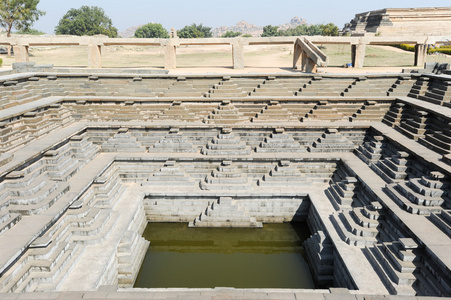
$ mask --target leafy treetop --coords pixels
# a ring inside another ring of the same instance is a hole
[[[33,28],[29,28],[29,29],[22,30],[15,32],[16,34],[33,35],[45,35],[46,33]]]
[[[11,35],[11,31],[13,27],[19,30],[28,30],[34,22],[38,20],[41,16],[45,15],[45,12],[37,9],[37,5],[39,4],[39,0],[0,0],[0,24],[6,31],[9,38]]]
[[[228,31],[224,33],[221,37],[226,38],[230,38],[237,37],[243,35],[241,34],[243,33],[239,32]]]
[[[157,23],[149,23],[137,29],[134,36],[137,38],[169,38],[169,34],[168,32],[161,24]]]
[[[309,36],[319,35],[326,36],[338,36],[339,32],[339,28],[331,22],[327,24],[317,24],[309,25],[303,24],[298,26],[294,28],[290,28],[285,30],[278,30],[278,27],[270,25],[264,27],[262,37],[267,36],[265,37],[274,36],[300,36],[304,35]]]
[[[202,25],[203,24],[196,25],[194,22],[191,26],[186,26],[177,32],[179,38],[208,38],[212,37],[211,27],[207,27]]]
[[[261,36],[263,37],[278,36],[278,26],[277,26],[268,25],[263,28],[263,32]]]
[[[111,37],[117,37],[117,29],[112,24],[111,19],[107,16],[102,8],[95,6],[83,6],[79,9],[70,9],[60,20],[55,29],[55,34],[70,35],[75,35],[79,36],[86,35],[90,36],[94,35],[101,34]]]

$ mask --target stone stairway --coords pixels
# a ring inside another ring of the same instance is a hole
[[[263,227],[262,223],[257,221],[255,217],[249,217],[244,211],[240,209],[238,201],[228,197],[221,197],[216,201],[208,204],[205,210],[193,221],[189,223],[189,227],[244,227],[259,228]]]
[[[233,104],[230,100],[224,100],[208,117],[204,119],[204,123],[210,124],[225,125],[231,125],[247,121],[249,121],[249,118],[245,117]]]
[[[389,78],[376,78],[360,77],[349,86],[349,87],[345,89],[341,96],[359,96],[364,94],[370,97],[381,97],[386,96],[389,90],[395,83],[397,79]]]
[[[5,273],[0,284],[0,290],[3,292],[32,292],[44,290],[49,287],[54,288],[54,282],[57,282],[66,275],[72,265],[76,260],[77,256],[81,254],[82,250],[80,246],[76,244],[71,244],[64,242],[54,243],[51,247],[42,248],[44,249],[31,247],[27,258],[31,260],[24,260],[20,259],[18,263],[19,267],[15,274]]]
[[[218,155],[222,156],[237,155],[250,155],[251,151],[250,147],[246,145],[246,143],[241,140],[240,136],[234,133],[231,128],[222,128],[221,132],[217,136],[210,140],[206,146],[202,148],[201,153],[205,155]]]
[[[148,148],[148,152],[152,153],[155,152],[186,153],[190,153],[197,152],[197,147],[194,146],[190,140],[181,133],[179,128],[171,128],[167,134],[163,137],[158,140],[153,146]]]
[[[424,137],[419,137],[418,139],[419,143],[434,151],[445,155],[451,153],[451,128],[445,125],[439,129],[433,131],[429,133],[425,133]]]
[[[430,83],[430,78],[421,76],[422,77],[417,78],[416,82],[413,85],[411,89],[408,94],[408,97],[417,98],[421,95],[424,95],[426,92]]]
[[[392,104],[389,110],[386,114],[382,120],[382,123],[394,128],[395,126],[399,126],[404,113],[404,110],[406,105],[404,103],[396,102]]]
[[[378,232],[377,228],[369,228],[362,226],[358,223],[361,220],[356,220],[353,213],[352,214],[353,210],[349,211],[345,210],[340,212],[334,212],[331,217],[332,222],[334,225],[337,233],[343,241],[350,245],[358,247],[363,247],[376,244],[377,242],[376,236]]]
[[[433,78],[422,77],[417,80],[417,82],[413,85],[412,89],[408,95],[412,97],[438,105],[442,105],[451,101],[451,89],[449,88],[450,84],[449,81],[437,80]]]
[[[357,185],[359,184],[358,180],[354,177],[349,177],[339,178],[342,176],[335,176],[331,178],[330,185],[325,191],[326,196],[327,196],[336,210],[351,209],[354,200],[355,194],[358,188]]]
[[[370,168],[379,175],[382,179],[388,183],[399,182],[404,180],[407,176],[408,169],[410,165],[409,158],[409,154],[405,152],[401,151],[397,151],[396,154],[378,161],[374,164],[370,164]]]
[[[11,213],[8,211],[4,212],[3,211],[1,215],[0,216],[0,235],[4,232],[10,229],[15,225],[22,219],[22,215],[18,213]]]
[[[317,104],[317,101],[311,102],[305,102],[297,103],[293,102],[289,101],[291,102],[284,102],[280,103],[281,107],[288,110],[292,115],[294,117],[298,120],[302,120],[300,119],[306,116],[305,115],[312,111]]]
[[[333,129],[329,128],[321,137],[310,146],[308,148],[308,152],[352,152],[355,148],[354,144],[347,139],[339,133],[337,129]]]
[[[118,213],[113,213],[106,210],[90,206],[82,199],[89,200],[88,198],[83,198],[70,206],[66,214],[55,222],[42,236],[38,238],[28,247],[28,251],[17,260],[17,267],[14,271],[10,270],[6,271],[0,279],[0,290],[3,292],[29,292],[55,290],[68,274],[83,252],[84,247],[81,245],[94,245],[103,242],[108,236],[118,219]]]
[[[209,91],[206,95],[206,97],[213,98],[235,97],[246,97],[247,93],[240,87],[235,83],[233,81],[227,80],[229,81],[222,81],[219,83],[214,85]]]
[[[43,95],[36,94],[31,92],[28,88],[30,83],[22,81],[20,82],[17,80],[10,80],[8,81],[4,81],[2,87],[0,91],[0,108],[4,109],[7,108],[27,103],[41,99]]]
[[[399,241],[374,245],[374,246],[365,248],[365,254],[392,295],[402,295],[415,296],[416,292],[413,286],[416,280],[417,266],[421,258],[419,255],[418,246],[414,240],[409,238],[401,238]]]
[[[158,116],[159,121],[160,120],[179,120],[185,122],[192,122],[199,121],[201,120],[199,116],[189,110],[185,104],[184,104],[180,101],[174,101],[170,107],[162,112],[162,114]]]
[[[260,84],[263,83],[263,79],[239,78],[232,78],[229,76],[224,76],[223,80],[211,87],[209,91],[204,95],[211,98],[220,98],[225,99],[223,98],[238,97],[244,97],[248,96],[250,92]]]
[[[140,185],[144,186],[155,186],[153,185],[162,186],[194,186],[194,181],[191,180],[190,177],[182,167],[173,160],[169,160],[165,162],[163,167],[157,172],[156,172],[151,176],[146,179],[148,180]]]
[[[432,213],[430,216],[430,220],[438,227],[449,236],[451,237],[451,211],[449,210],[443,210],[439,213]]]
[[[398,97],[407,95],[412,88],[416,80],[414,79],[410,76],[400,76],[398,79],[388,91],[388,96],[394,97]]]
[[[5,208],[11,213],[19,213],[23,215],[29,215],[42,213],[48,209],[60,198],[69,191],[69,184],[52,180],[45,171],[45,166],[41,162],[30,166],[22,171],[14,171],[5,176],[4,187],[8,187],[8,192],[1,194],[0,207]]]
[[[375,101],[366,101],[364,105],[359,109],[358,108],[357,112],[350,117],[350,121],[366,121],[381,122],[384,117],[389,109],[390,107],[390,103],[379,103]]]
[[[295,122],[299,121],[290,111],[280,105],[279,101],[270,101],[270,103],[256,115],[251,120],[251,122],[256,123],[266,123],[276,121],[282,121],[287,122],[291,121]]]
[[[387,187],[387,191],[391,198],[407,211],[413,214],[426,215],[433,213],[440,213],[443,207],[451,208],[451,201],[448,197],[448,189],[449,183],[445,181],[444,175],[439,172],[431,172],[430,176],[423,176],[420,178],[415,178],[411,179],[407,182],[402,181],[396,184],[388,185]]]
[[[255,151],[264,153],[269,152],[277,152],[275,153],[284,152],[306,152],[306,149],[297,142],[293,138],[290,134],[286,133],[283,128],[275,128],[273,133],[271,133],[269,137],[265,137],[264,141],[260,143],[258,147],[255,148]]]
[[[136,137],[132,136],[128,129],[129,128],[120,128],[116,134],[111,138],[109,138],[106,142],[102,144],[101,149],[102,152],[122,152],[126,153],[133,152],[145,152],[146,150],[141,143],[137,141]]]
[[[311,183],[306,177],[306,176],[299,171],[296,166],[292,166],[290,161],[284,160],[278,163],[270,172],[257,181],[258,186],[268,187],[275,186],[287,186],[296,185],[294,186],[310,185]]]
[[[382,136],[371,136],[370,141],[366,141],[361,145],[359,147],[355,152],[359,158],[363,161],[368,165],[370,165],[376,163],[380,160],[382,156],[382,152],[384,137]]]
[[[332,286],[334,279],[333,277],[334,259],[333,255],[334,247],[329,237],[326,236],[323,231],[319,230],[304,241],[304,249],[306,250],[306,254],[310,263],[311,269],[314,275],[313,278],[316,278],[316,282],[319,287],[325,287]]]
[[[440,279],[447,276],[445,272],[438,266],[438,264],[431,259],[423,255],[423,264],[415,275],[417,278],[415,285],[416,290],[420,291],[422,296],[441,297],[451,297],[450,289],[451,291],[451,282]],[[420,293],[417,293],[418,296]]]
[[[242,172],[234,165],[232,161],[223,161],[220,165],[209,174],[200,183],[200,188],[203,190],[226,190],[230,191],[241,190],[246,190],[251,188],[252,182],[248,177],[246,173]]]
[[[294,96],[294,92],[298,90],[300,87],[296,90],[292,90],[284,86],[282,82],[278,80],[274,77],[273,76],[269,76],[267,80],[265,80],[263,84],[259,84],[258,87],[253,90],[249,95],[250,96],[254,96],[258,97],[260,96],[265,97],[282,96],[280,97],[289,96]]]
[[[301,122],[313,121],[317,122],[319,121],[323,122],[327,120],[327,121],[331,122],[338,121],[342,121],[346,119],[345,116],[338,112],[337,108],[329,103],[329,101],[325,100],[321,100],[303,117],[301,118]]]
[[[345,209],[335,214],[335,220],[338,225],[338,228],[343,240],[349,244],[352,245],[361,247],[376,244],[379,240],[379,234],[381,230],[381,221],[385,215],[385,211],[380,203],[375,201],[370,204],[362,207],[353,207],[350,209]]]
[[[330,78],[319,76],[314,76],[312,80],[298,91],[294,94],[297,96],[309,96],[332,97],[336,97],[340,96],[343,91],[352,84],[356,80],[346,78],[333,80]]]
[[[417,111],[413,118],[409,118],[404,120],[401,120],[399,126],[395,126],[396,129],[406,136],[412,139],[417,140],[424,137],[426,131],[426,127],[428,118],[428,113],[424,111]]]
[[[218,81],[216,80],[187,80],[187,78],[183,76],[179,76],[176,81],[160,94],[160,96],[165,97],[202,97],[206,92],[212,85]]]
[[[31,137],[23,131],[21,130],[22,126],[22,122],[20,120],[16,120],[11,122],[6,121],[4,122],[0,122],[0,135],[1,133],[0,140],[0,152],[4,153],[15,150],[19,148],[24,146],[35,139]]]
[[[118,282],[118,286],[123,288],[128,287],[132,287],[138,274],[141,267],[141,263],[144,259],[150,242],[146,240],[135,231],[128,230],[124,233],[120,242],[117,248],[117,255],[118,265],[117,270],[118,274],[117,278]]]
[[[104,173],[103,176],[100,176],[94,179],[92,186],[93,194],[91,205],[101,208],[110,209],[114,208],[124,192],[125,188],[121,183],[120,175],[113,167]]]

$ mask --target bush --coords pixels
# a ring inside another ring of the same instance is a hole
[[[395,45],[391,45],[391,46],[399,48],[406,51],[415,52],[415,46],[407,44],[399,44]]]
[[[16,34],[33,35],[45,35],[45,32],[44,32],[31,28],[23,30],[21,30],[16,32]]]
[[[169,38],[169,34],[168,32],[161,24],[157,23],[149,23],[137,29],[134,36],[137,38]]]
[[[230,38],[237,37],[243,34],[240,32],[226,31],[228,32],[224,33],[221,37],[226,38]]]
[[[268,25],[263,28],[263,32],[261,36],[262,37],[268,37],[275,36],[279,36],[278,27],[279,26],[277,26]]]
[[[3,61],[2,57],[1,59],[0,57],[0,67],[2,67]]]
[[[439,53],[448,54],[446,55],[451,55],[451,48],[445,48],[439,47],[441,48],[434,48],[436,49],[432,48],[428,49],[428,54]]]
[[[208,38],[212,37],[211,27],[207,27],[200,24],[198,25],[194,23],[192,25],[188,26],[186,26],[177,32],[178,36],[181,38]]]

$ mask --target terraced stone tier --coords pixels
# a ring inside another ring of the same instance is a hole
[[[192,226],[211,226],[258,227],[267,222],[307,221],[313,232],[305,245],[317,282],[324,285],[334,285],[380,296],[389,294],[451,296],[451,263],[448,256],[451,167],[447,159],[450,109],[447,105],[447,76],[401,74],[393,76],[315,76],[302,74],[284,75],[210,75],[160,76],[146,74],[54,73],[11,75],[0,77],[0,292],[77,291],[97,290],[104,285],[131,288],[148,244],[141,236],[147,221],[190,222]]]

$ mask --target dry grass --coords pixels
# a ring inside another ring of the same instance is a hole
[[[163,49],[155,47],[117,46],[102,47],[102,66],[106,68],[164,68],[164,58]],[[177,66],[181,68],[214,67],[232,67],[232,52],[230,46],[190,46],[177,49]],[[88,67],[88,52],[86,47],[78,46],[54,47],[31,47],[30,52],[30,60],[40,64],[52,64],[58,67]],[[252,68],[266,68],[271,67],[288,68],[292,67],[292,47],[286,46],[246,46],[245,51],[245,66]],[[366,46],[365,67],[408,67],[413,66],[414,56],[412,52],[403,51],[396,48],[384,46]],[[329,56],[329,67],[340,67],[351,62],[351,47],[347,45],[320,45],[321,49]],[[427,62],[446,62],[451,63],[451,57],[443,55],[432,55],[427,57]],[[5,66],[10,66],[14,62],[14,58],[1,55]]]

